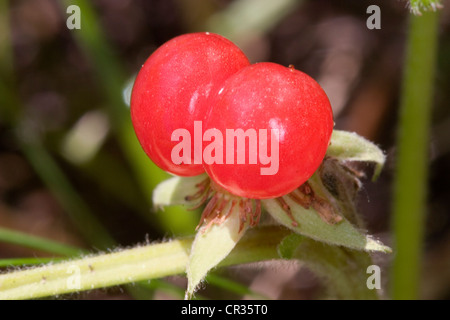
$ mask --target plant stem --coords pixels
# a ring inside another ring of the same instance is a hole
[[[395,235],[396,257],[393,265],[392,290],[392,299],[418,299],[421,255],[425,219],[429,149],[429,131],[433,92],[438,31],[438,14],[434,12],[426,12],[421,16],[410,16],[410,22],[404,80],[402,88],[398,138],[398,149],[396,175],[394,183],[393,226]]]
[[[193,237],[163,243],[148,245],[111,253],[58,263],[23,271],[0,275],[0,299],[25,299],[41,297],[116,285],[157,278],[184,273],[186,268]],[[220,265],[224,266],[279,258],[277,251],[277,244],[289,233],[287,230],[272,226],[249,230],[246,235],[238,244],[233,251]]]

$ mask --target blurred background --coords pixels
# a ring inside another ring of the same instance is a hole
[[[81,1],[39,0],[9,0],[0,3],[0,226],[1,230],[0,259],[53,256],[24,243],[20,246],[6,231],[11,230],[82,248],[92,252],[192,234],[199,219],[199,212],[177,207],[158,212],[151,205],[151,192],[158,183],[169,176],[151,164],[136,141],[129,117],[127,103],[134,77],[146,59],[159,45],[180,34],[198,31],[216,32],[235,42],[247,55],[252,62],[271,61],[287,66],[291,64],[315,78],[323,87],[331,100],[337,129],[354,131],[378,144],[389,156],[379,181],[373,183],[366,178],[358,202],[369,232],[391,245],[391,199],[399,102],[408,18],[407,1],[255,0],[103,0]],[[443,1],[439,30],[439,47],[430,148],[430,174],[423,265],[420,296],[426,299],[449,299],[450,295],[450,110],[450,1]],[[310,272],[299,264],[267,263],[221,270],[198,295],[212,299],[265,297],[273,299],[318,299],[325,296],[324,285]],[[157,282],[151,295],[156,299],[180,299],[186,283],[182,276]],[[132,295],[120,287],[69,296],[76,299],[132,299]],[[381,10],[381,29],[369,30],[366,25],[368,5],[377,4]],[[71,14],[65,11],[71,3],[81,7],[81,29],[68,30],[65,22]],[[376,263],[387,269],[394,256],[375,256]],[[234,290],[228,289],[219,279],[233,282]],[[389,282],[388,272],[383,272],[383,286]],[[0,273],[11,268],[4,264]]]

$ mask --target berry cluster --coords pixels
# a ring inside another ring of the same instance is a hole
[[[216,34],[208,33],[193,33],[177,37],[164,44],[151,55],[140,70],[134,85],[131,100],[131,116],[138,139],[148,156],[161,168],[176,175],[185,176],[198,175],[206,171],[215,189],[228,192],[236,196],[253,199],[266,199],[279,197],[289,193],[305,183],[319,167],[327,150],[334,124],[330,103],[323,89],[309,76],[293,68],[267,62],[252,64],[240,49],[230,41]]]

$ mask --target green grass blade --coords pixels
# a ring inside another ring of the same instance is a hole
[[[65,256],[76,256],[80,255],[83,251],[82,249],[72,246],[63,244],[58,242],[16,231],[4,228],[0,228],[0,241],[39,250],[58,255]]]
[[[395,258],[393,266],[392,287],[392,299],[417,299],[419,295],[419,285],[426,205],[429,150],[429,131],[432,106],[433,88],[436,60],[438,28],[438,14],[434,12],[428,12],[420,16],[410,16],[409,34],[405,64],[405,71],[401,101],[398,138],[398,149],[395,182],[394,180],[393,226],[395,238]]]
[[[52,262],[57,262],[61,260],[62,259],[56,258],[13,258],[9,259],[0,259],[0,268],[11,267],[18,267],[34,265],[44,264]]]

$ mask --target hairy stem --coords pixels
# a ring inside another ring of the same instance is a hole
[[[121,251],[52,264],[32,269],[0,275],[0,299],[26,299],[42,297],[130,283],[184,273],[193,239],[192,237],[179,240],[173,240],[165,243],[153,244]],[[219,266],[224,266],[278,258],[277,245],[289,232],[278,227],[264,227],[248,231],[246,235],[239,243],[232,252]]]

